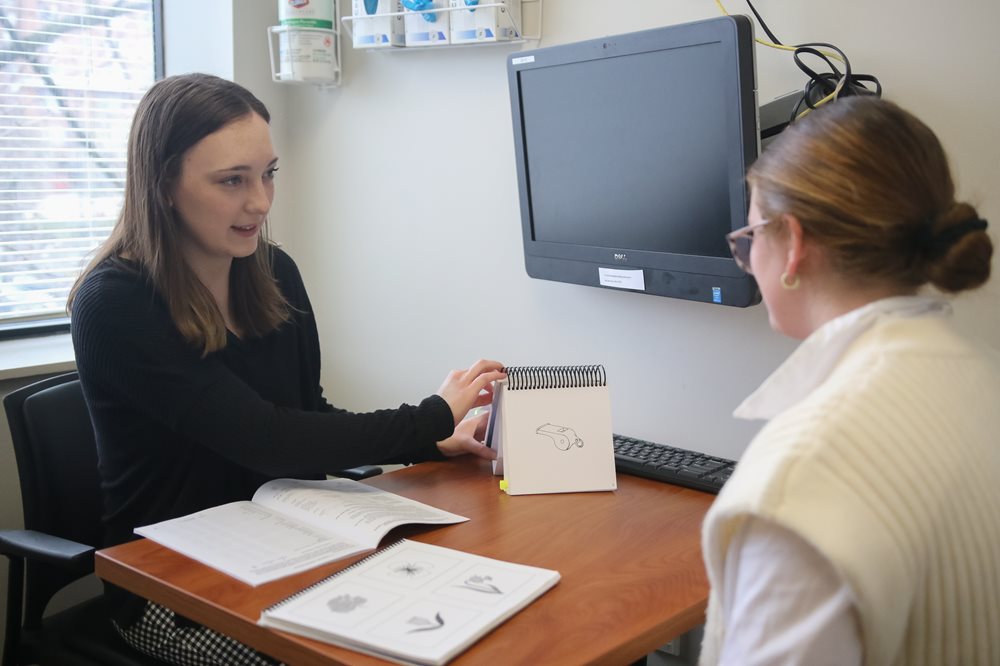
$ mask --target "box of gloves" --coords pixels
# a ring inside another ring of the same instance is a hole
[[[403,9],[401,0],[352,0],[352,23],[353,45],[355,49],[401,47],[405,45],[405,28],[402,13]]]
[[[451,13],[451,40],[453,44],[466,43],[508,41],[521,38],[521,0],[449,0],[449,6],[455,9]],[[481,7],[477,5],[500,5]]]
[[[450,44],[450,11],[430,11],[436,9],[447,9],[449,0],[402,0],[404,9],[405,43],[406,47],[414,47]]]

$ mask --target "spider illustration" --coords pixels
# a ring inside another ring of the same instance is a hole
[[[391,566],[390,571],[391,575],[406,578],[414,578],[426,575],[430,572],[431,566],[426,563],[420,562],[405,562]]]

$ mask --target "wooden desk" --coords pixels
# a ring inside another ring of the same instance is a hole
[[[382,543],[404,537],[500,559],[558,570],[563,578],[556,586],[458,657],[453,664],[629,664],[703,622],[709,589],[700,551],[700,525],[715,496],[622,474],[615,492],[509,496],[499,491],[488,462],[471,458],[439,463],[426,463],[368,479],[366,483],[470,518],[469,522],[448,526],[408,526],[395,529]],[[363,557],[346,559],[254,588],[144,539],[97,552],[97,575],[294,666],[385,663],[375,658],[255,625],[262,609]]]

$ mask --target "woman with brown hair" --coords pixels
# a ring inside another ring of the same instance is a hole
[[[463,420],[470,408],[489,403],[491,382],[503,376],[499,362],[485,361],[449,374],[437,392],[416,405],[360,414],[332,407],[321,394],[319,341],[313,312],[295,262],[264,235],[278,168],[270,138],[268,110],[247,89],[217,77],[193,73],[156,82],[138,105],[129,139],[124,203],[117,226],[70,293],[71,325],[79,375],[95,428],[104,496],[107,546],[134,539],[134,528],[248,497],[264,482],[277,477],[322,478],[323,473],[370,463],[408,463],[469,453],[489,458],[495,454],[482,444],[483,419]],[[136,648],[172,663],[268,663],[268,659],[231,639],[177,617],[169,610],[109,585],[105,588],[119,632]]]
[[[949,321],[950,307],[943,297],[919,293],[924,284],[952,294],[976,288],[989,279],[992,245],[985,222],[968,203],[958,202],[945,153],[931,129],[895,104],[871,97],[841,99],[792,124],[762,155],[747,174],[752,193],[748,226],[728,235],[735,259],[758,280],[773,329],[805,342],[735,411],[738,417],[766,420],[705,519],[703,547],[711,588],[702,664],[988,664],[1000,660],[1000,494],[995,490],[1000,471],[1000,360],[996,351],[962,338]]]

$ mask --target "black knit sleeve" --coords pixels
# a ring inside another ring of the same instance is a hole
[[[76,295],[72,315],[72,335],[83,386],[96,388],[88,393],[180,434],[245,467],[269,475],[295,475],[305,471],[330,470],[393,460],[414,461],[438,457],[435,443],[451,435],[454,421],[448,404],[438,396],[430,396],[416,406],[402,405],[398,408],[361,414],[341,410],[313,411],[277,406],[263,399],[216,358],[202,356],[181,338],[165,307],[142,275],[115,270],[97,270],[89,276]],[[318,391],[318,341],[316,345],[316,386]],[[99,410],[110,405],[95,405]]]

